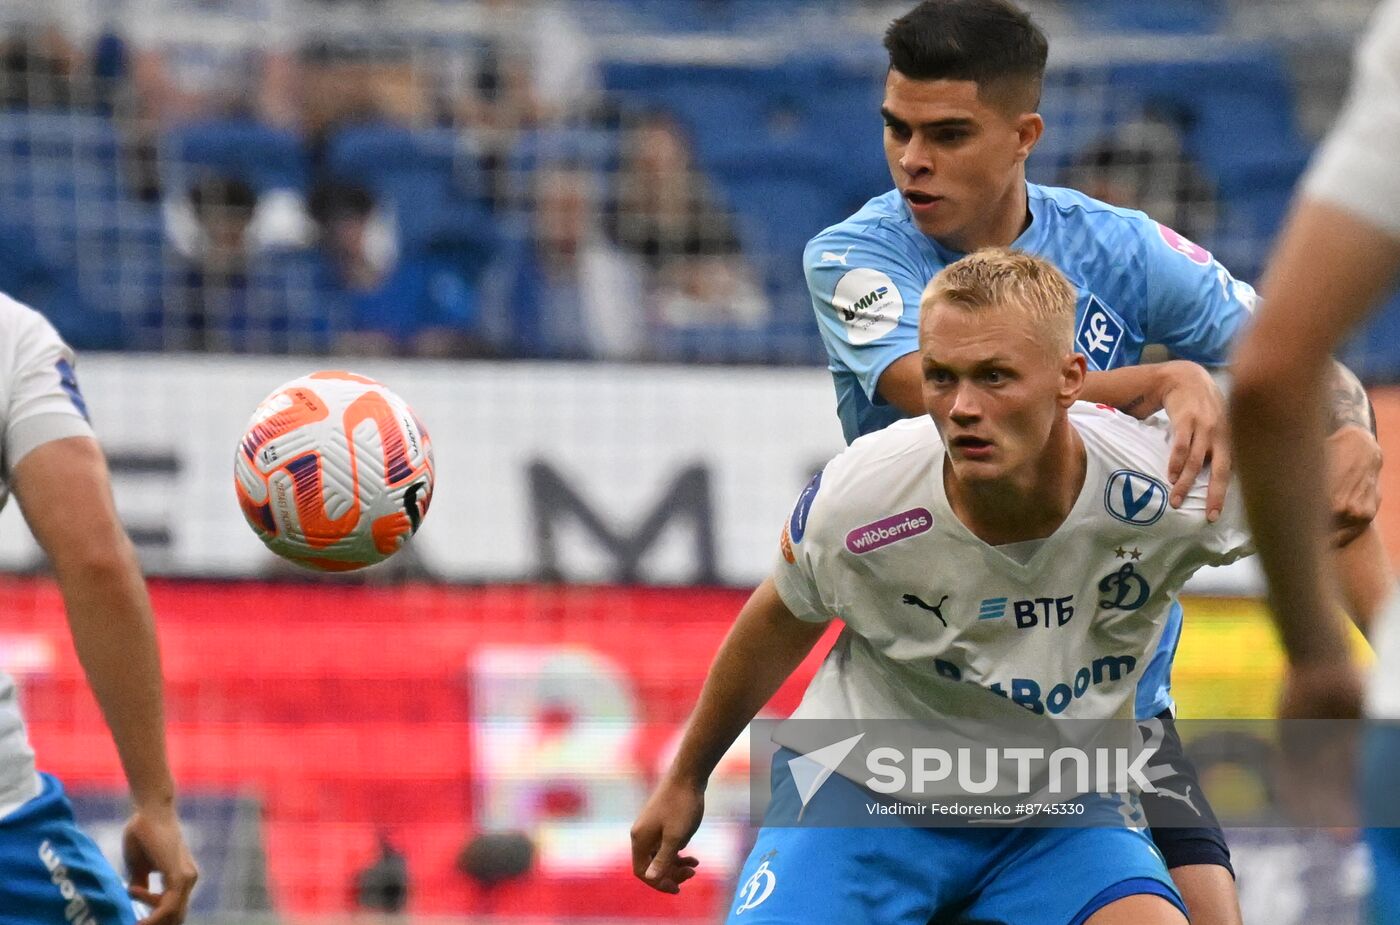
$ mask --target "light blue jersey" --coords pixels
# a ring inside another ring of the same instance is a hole
[[[1049,260],[1061,270],[1078,292],[1075,345],[1091,369],[1103,371],[1138,363],[1145,344],[1162,344],[1178,357],[1210,366],[1225,365],[1232,343],[1249,319],[1257,296],[1248,284],[1234,279],[1208,252],[1142,213],[1111,206],[1072,190],[1027,184],[1031,223],[1010,246]],[[919,300],[926,285],[942,268],[965,255],[945,248],[919,230],[897,189],[875,198],[852,217],[819,233],[808,245],[803,258],[807,281],[836,389],[838,411],[846,441],[882,428],[905,416],[878,396],[879,379],[894,361],[917,350]],[[1177,604],[1138,689],[1136,708],[1139,719],[1154,716],[1171,706],[1170,669],[1181,631],[1181,609]]]

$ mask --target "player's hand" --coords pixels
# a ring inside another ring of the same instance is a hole
[[[181,832],[178,818],[173,808],[143,809],[139,807],[127,822],[123,836],[123,855],[130,876],[129,895],[153,910],[137,925],[181,925],[186,917],[192,890],[198,877],[198,869]],[[151,891],[150,877],[152,873],[160,873],[162,893]]]
[[[1211,470],[1207,496],[1207,520],[1214,523],[1224,506],[1232,468],[1232,457],[1229,445],[1225,396],[1205,368],[1190,361],[1172,361],[1161,364],[1161,404],[1173,426],[1173,440],[1168,472],[1171,483],[1170,504],[1179,508],[1205,464],[1210,462]]]
[[[680,854],[698,828],[704,812],[704,788],[694,784],[666,780],[658,787],[642,810],[631,830],[632,857],[634,874],[654,889],[671,894],[678,893],[681,885],[696,874],[697,858]]]
[[[1339,659],[1314,663],[1296,663],[1287,670],[1280,710],[1279,744],[1281,761],[1276,780],[1279,797],[1295,824],[1319,828],[1343,829],[1356,825],[1358,808],[1354,783],[1357,777],[1363,690],[1361,673],[1349,659]]]
[[[1382,462],[1382,453],[1379,443],[1369,431],[1356,425],[1346,425],[1331,434],[1326,444],[1333,533],[1332,540],[1335,547],[1345,546],[1362,533],[1378,513],[1380,501],[1380,473]]]
[[[1349,659],[1315,663],[1296,663],[1287,669],[1279,711],[1279,719],[1306,719],[1351,720],[1360,719],[1362,714],[1364,684],[1358,667]]]

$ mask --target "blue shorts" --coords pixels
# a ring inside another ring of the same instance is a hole
[[[1372,856],[1374,872],[1374,888],[1371,901],[1372,925],[1400,925],[1400,829],[1392,826],[1400,815],[1400,796],[1395,785],[1395,769],[1400,762],[1400,723],[1372,723],[1367,735],[1363,764],[1363,784],[1364,816],[1386,822],[1385,827],[1373,827],[1365,829],[1365,837]]]
[[[744,866],[727,921],[733,925],[849,925],[926,925],[930,920],[1029,925],[1079,925],[1107,904],[1131,895],[1159,895],[1186,912],[1162,858],[1145,831],[1123,827],[1077,828],[974,827],[968,828],[818,828],[764,826]],[[792,819],[800,802],[786,762],[794,753],[783,749],[774,758],[771,818]],[[849,780],[833,774],[813,801],[871,798],[869,794]]]
[[[136,920],[132,902],[118,876],[93,841],[78,829],[69,803],[57,778],[44,774],[41,793],[0,821],[0,925],[134,925]]]

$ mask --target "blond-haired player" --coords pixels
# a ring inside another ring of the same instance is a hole
[[[1110,408],[1079,402],[1087,362],[1074,348],[1075,293],[1062,274],[1043,258],[991,248],[954,262],[934,278],[921,299],[919,346],[921,392],[929,416],[900,421],[856,441],[808,484],[783,532],[772,576],[753,593],[715,659],[675,761],[632,829],[634,871],[653,888],[675,893],[693,874],[697,859],[679,854],[701,821],[706,780],[723,752],[839,615],[846,627],[807,690],[794,719],[855,723],[892,718],[931,723],[972,719],[995,731],[1030,714],[1050,721],[1133,719],[1136,690],[1170,617],[1174,594],[1196,569],[1243,556],[1247,542],[1238,508],[1228,503],[1214,523],[1207,520],[1207,476],[1192,484],[1179,507],[1169,505],[1172,434],[1162,418],[1141,422]],[[729,915],[733,923],[910,923],[950,919],[1053,925],[1184,923],[1186,909],[1150,836],[1121,822],[1097,827],[852,828],[823,826],[829,803],[870,799],[859,769],[844,764],[804,808],[788,763],[794,753],[781,749],[773,763],[774,798]],[[780,731],[779,745],[809,750]],[[803,812],[816,827],[793,824]]]

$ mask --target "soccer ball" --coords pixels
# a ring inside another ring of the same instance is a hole
[[[349,571],[380,562],[399,550],[423,522],[435,487],[432,447],[422,423],[406,403],[379,382],[349,372],[321,370],[280,386],[257,406],[236,452],[234,478],[239,504],[250,526],[270,550],[300,566],[323,571]]]

